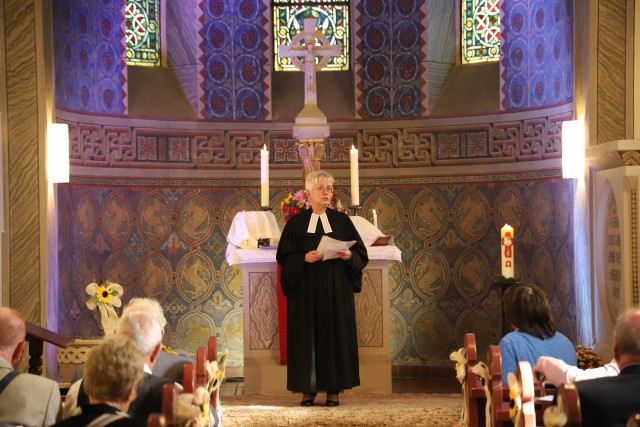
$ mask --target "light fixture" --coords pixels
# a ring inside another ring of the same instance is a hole
[[[69,130],[67,124],[55,123],[48,124],[47,143],[47,174],[49,183],[69,183]]]
[[[580,178],[584,176],[585,154],[585,133],[583,120],[571,120],[562,122],[562,168],[563,178]]]

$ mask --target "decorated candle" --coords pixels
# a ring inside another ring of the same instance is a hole
[[[351,190],[351,202],[352,206],[357,206],[360,204],[359,195],[359,182],[358,159],[358,151],[352,144],[352,148],[350,151],[350,168]]]
[[[372,214],[373,220],[373,224],[376,228],[378,227],[377,214],[376,210],[374,209],[373,208]]]
[[[514,230],[510,225],[506,224],[501,228],[501,274],[506,278],[514,278]]]
[[[261,151],[261,207],[269,207],[269,152],[266,148],[266,144],[264,144],[264,148]]]

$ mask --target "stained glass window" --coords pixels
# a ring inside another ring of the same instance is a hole
[[[125,0],[126,42],[126,46],[127,64],[132,65],[160,66],[160,0]]]
[[[461,24],[462,32],[461,36],[462,56],[462,63],[474,63],[494,61],[499,60],[500,54],[500,19],[499,0],[462,0],[462,15]]]
[[[322,33],[328,40],[330,45],[338,45],[342,47],[342,55],[331,58],[323,70],[349,70],[349,6],[350,0],[318,0],[314,1],[304,0],[272,0],[274,47],[274,62],[276,71],[297,71],[290,58],[279,58],[278,51],[279,46],[289,45],[298,32],[302,31],[305,18],[313,17],[317,20],[316,29]],[[317,63],[321,58],[316,58]]]

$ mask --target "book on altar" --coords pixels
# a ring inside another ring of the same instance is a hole
[[[347,250],[356,243],[356,240],[348,241],[343,241],[332,238],[324,234],[318,246],[317,250],[323,257],[323,261],[326,260],[338,258],[338,252],[343,252]]]

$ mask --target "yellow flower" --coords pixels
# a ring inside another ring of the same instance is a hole
[[[120,307],[122,302],[119,296],[123,293],[123,289],[121,285],[108,281],[101,285],[94,282],[89,284],[86,288],[86,293],[92,297],[86,302],[87,307],[93,311],[99,304],[115,306],[116,307]]]

